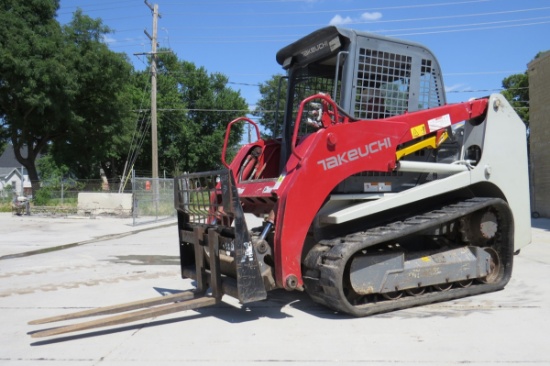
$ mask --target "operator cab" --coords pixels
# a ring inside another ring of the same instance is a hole
[[[301,101],[312,95],[320,93],[328,94],[339,106],[342,112],[356,120],[382,119],[411,112],[440,106],[446,103],[442,78],[439,65],[434,55],[422,45],[389,38],[369,33],[349,30],[331,26],[321,29],[281,49],[276,56],[277,61],[287,72],[287,93],[282,130],[282,140],[280,166],[281,171],[290,155],[290,145],[298,108]],[[300,121],[301,135],[313,132],[314,128],[308,126],[307,121]]]

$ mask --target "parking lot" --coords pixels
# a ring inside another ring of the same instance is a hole
[[[179,278],[177,232],[173,220],[133,228],[129,219],[104,218],[15,216],[0,213],[2,236],[0,243],[0,365],[170,365],[179,364],[202,365],[240,365],[263,364],[315,365],[320,364],[351,365],[458,365],[549,365],[550,359],[547,350],[550,326],[550,219],[533,219],[533,242],[516,256],[512,278],[504,291],[364,318],[354,318],[336,313],[312,302],[305,293],[278,291],[271,293],[268,300],[242,306],[226,295],[222,304],[194,311],[187,311],[120,326],[42,339],[31,338],[30,333],[51,326],[27,325],[30,320],[82,310],[152,297],[193,288],[191,281]]]

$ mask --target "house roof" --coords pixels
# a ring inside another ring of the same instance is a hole
[[[15,156],[14,150],[12,145],[7,145],[5,150],[0,157],[0,168],[19,168],[22,166],[21,165],[17,160]]]
[[[10,168],[0,167],[0,180],[3,180],[10,179],[11,176],[15,175],[19,176],[20,179],[21,175],[20,171],[16,168]]]
[[[14,168],[21,169],[22,164],[18,162],[15,156],[13,145],[7,144],[4,151],[0,156],[0,168]],[[43,156],[40,152],[35,159],[38,159]],[[23,144],[22,151],[26,151],[26,145]],[[27,154],[23,153],[24,157]]]

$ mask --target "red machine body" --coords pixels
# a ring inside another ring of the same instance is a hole
[[[486,112],[487,98],[415,112],[380,120],[355,120],[339,112],[335,103],[327,95],[315,95],[304,100],[300,107],[297,120],[301,120],[301,116],[307,103],[320,98],[328,108],[324,112],[324,127],[316,132],[297,140],[299,124],[295,129],[292,154],[280,176],[273,176],[277,170],[280,142],[259,140],[243,147],[228,167],[237,178],[251,151],[259,147],[263,150],[259,159],[254,161],[255,166],[265,168],[252,180],[238,180],[237,184],[244,211],[258,215],[268,215],[272,209],[276,214],[275,220],[278,224],[274,233],[273,244],[276,285],[289,289],[303,288],[301,265],[307,233],[315,216],[334,187],[352,175],[365,171],[388,173],[396,169],[398,148],[416,139],[440,134],[452,125],[480,117]],[[437,119],[446,115],[446,123],[436,128],[428,122]],[[228,125],[227,137],[233,122],[243,121],[241,117]],[[258,128],[254,122],[248,119],[246,121]],[[226,150],[222,154],[225,160]]]

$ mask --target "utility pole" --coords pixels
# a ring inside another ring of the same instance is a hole
[[[158,203],[159,194],[158,181],[158,148],[157,125],[157,42],[157,37],[158,19],[160,16],[158,10],[158,4],[151,5],[147,0],[144,0],[145,4],[151,9],[153,16],[153,23],[152,36],[146,30],[144,31],[151,41],[151,102],[151,127],[152,149],[152,171],[153,193],[153,199],[156,206]]]

